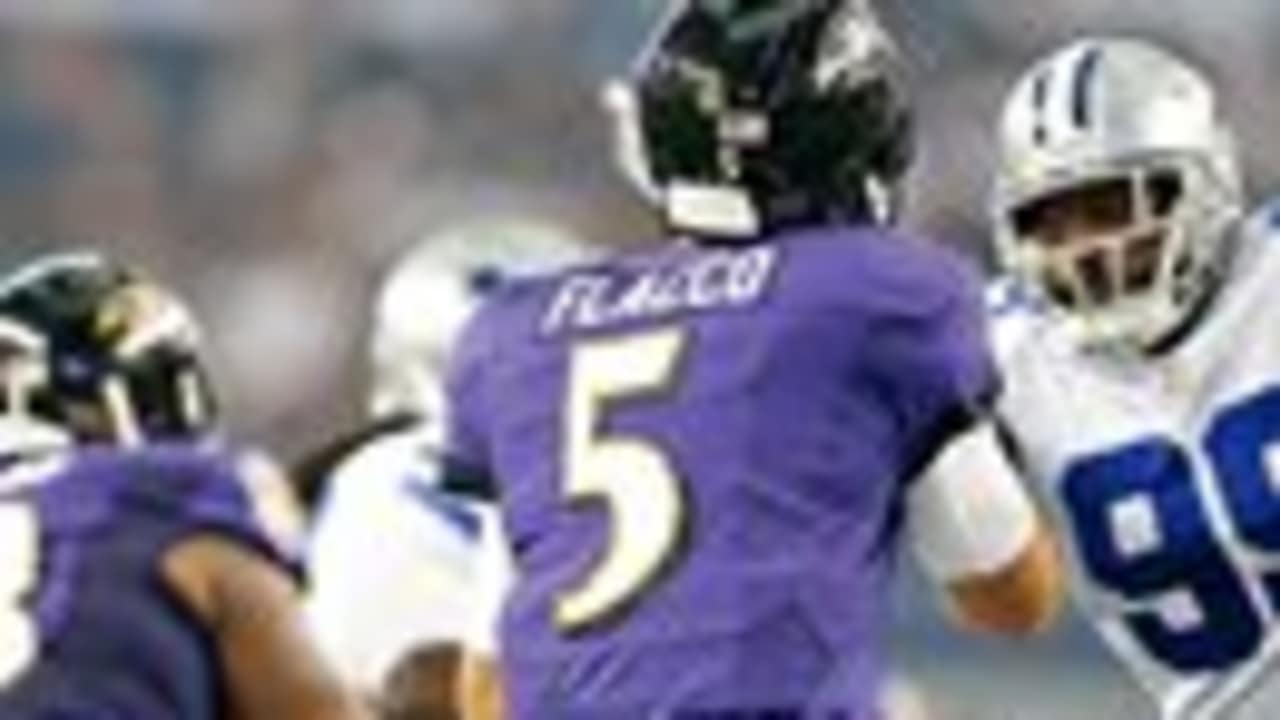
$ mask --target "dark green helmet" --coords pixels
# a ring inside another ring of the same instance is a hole
[[[789,225],[828,221],[888,223],[894,219],[898,192],[913,153],[911,112],[893,41],[866,0],[689,0],[676,5],[637,59],[629,77],[611,86],[608,101],[614,115],[619,157],[628,176],[649,198],[661,204],[673,226],[724,225],[726,234],[752,234]]]
[[[0,282],[0,322],[13,329],[22,328],[39,342],[10,343],[3,353],[12,359],[25,352],[29,361],[0,363],[0,378],[8,389],[6,412],[13,413],[15,403],[42,420],[64,427],[80,442],[110,442],[128,445],[157,440],[188,440],[204,436],[214,425],[214,396],[202,356],[200,332],[190,312],[178,297],[136,272],[94,253],[56,254],[33,261]],[[7,376],[7,370],[26,367],[22,379]]]

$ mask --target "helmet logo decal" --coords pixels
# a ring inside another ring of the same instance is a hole
[[[1075,76],[1072,97],[1072,118],[1077,128],[1084,131],[1088,128],[1091,114],[1090,93],[1093,79],[1096,75],[1102,53],[1102,48],[1094,46],[1086,51],[1078,64]]]
[[[94,321],[94,334],[100,338],[120,356],[127,357],[143,351],[158,341],[171,341],[186,345],[195,345],[197,341],[194,323],[185,309],[156,287],[138,283],[122,288],[105,301]]]
[[[161,301],[154,291],[146,286],[134,284],[120,289],[102,304],[93,323],[93,335],[111,344],[117,343],[136,328],[147,323],[149,318],[153,318],[159,314]]]
[[[1048,143],[1048,130],[1045,118],[1045,108],[1048,100],[1050,76],[1051,71],[1045,70],[1036,78],[1033,85],[1032,94],[1033,111],[1035,119],[1035,123],[1033,131],[1033,139],[1035,143],[1042,145]]]

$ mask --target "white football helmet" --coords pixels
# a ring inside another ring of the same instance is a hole
[[[997,256],[1004,269],[1025,281],[1046,300],[1046,305],[1088,345],[1148,347],[1173,330],[1206,295],[1225,259],[1228,234],[1242,213],[1242,182],[1231,134],[1220,115],[1213,87],[1201,73],[1165,50],[1138,39],[1088,38],[1068,44],[1035,64],[1018,82],[1006,100],[1001,120],[993,203]],[[1091,187],[1127,191],[1128,227],[1049,244],[1037,236],[1048,202]]]
[[[376,417],[407,412],[429,420],[439,420],[444,402],[443,382],[449,355],[460,333],[488,291],[504,280],[548,273],[589,258],[587,247],[572,232],[542,221],[517,216],[470,221],[427,235],[392,268],[375,302],[371,345],[372,382],[369,411]]]

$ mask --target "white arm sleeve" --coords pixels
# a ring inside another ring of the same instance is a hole
[[[310,583],[305,612],[316,641],[347,682],[369,693],[380,690],[390,671],[405,655],[422,646],[449,643],[491,652],[494,618],[501,599],[487,597],[495,588],[482,539],[494,521],[482,511],[464,506],[461,512],[476,521],[470,529],[459,523],[459,516],[445,513],[408,487],[416,482],[426,494],[440,490],[423,484],[421,467],[416,478],[407,474],[403,463],[371,463],[349,468],[333,478],[331,496],[314,527],[307,554]]]
[[[907,498],[908,530],[910,541],[924,569],[933,579],[944,583],[997,572],[1009,566],[1030,544],[1038,524],[1035,508],[998,440],[993,422],[985,422],[955,438],[947,445],[910,490]]]
[[[497,506],[490,504],[476,507],[483,521],[483,532],[479,550],[477,580],[473,599],[476,604],[468,647],[479,654],[491,657],[498,656],[499,625],[502,609],[515,577],[515,568]]]

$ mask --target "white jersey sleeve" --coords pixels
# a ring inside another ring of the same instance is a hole
[[[377,438],[339,466],[331,478],[327,497],[318,515],[306,550],[310,584],[305,613],[318,644],[348,682],[369,693],[380,689],[395,664],[414,649],[435,644],[456,644],[484,653],[495,652],[496,618],[510,575],[494,507],[450,495],[440,488],[438,462],[412,434]]]
[[[1038,523],[1036,511],[999,442],[994,425],[985,421],[949,443],[913,486],[907,499],[908,530],[913,548],[926,572],[937,581],[946,582],[997,572],[1009,566],[1031,543]]]

